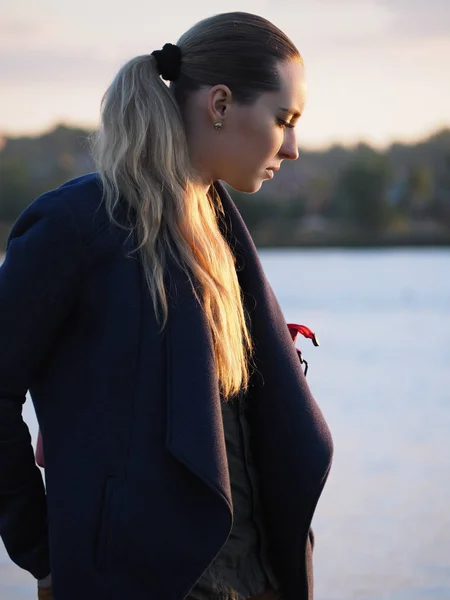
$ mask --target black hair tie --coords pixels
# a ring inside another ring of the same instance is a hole
[[[175,82],[179,78],[181,67],[181,51],[179,47],[172,44],[168,43],[164,45],[162,50],[156,50],[151,53],[156,59],[159,73],[164,80]]]

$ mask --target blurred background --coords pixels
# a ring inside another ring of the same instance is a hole
[[[335,464],[313,520],[317,538],[315,565],[317,600],[448,600],[450,596],[450,463],[448,445],[450,420],[450,5],[448,0],[289,0],[247,0],[216,7],[202,0],[154,6],[142,1],[79,0],[75,3],[20,0],[0,8],[0,264],[12,222],[37,195],[93,168],[86,138],[98,126],[100,98],[119,67],[128,59],[174,41],[196,21],[226,9],[255,12],[273,21],[293,39],[304,57],[308,82],[308,104],[299,125],[300,160],[288,164],[255,195],[232,193],[257,243],[265,269],[289,322],[304,323],[317,332],[322,344],[318,349],[303,341],[300,345],[310,363],[309,382],[334,434]],[[35,597],[33,578],[10,562],[0,542],[0,599],[23,600]],[[34,440],[37,428],[31,402],[26,402],[24,414]]]

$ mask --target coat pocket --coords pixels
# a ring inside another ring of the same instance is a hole
[[[113,517],[114,513],[114,502],[116,494],[116,479],[112,475],[106,478],[103,488],[102,498],[98,522],[94,553],[94,563],[95,569],[99,571],[104,569],[107,564],[107,559],[111,550],[112,541],[114,537],[114,521]]]

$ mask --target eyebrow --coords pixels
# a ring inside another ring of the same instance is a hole
[[[292,113],[293,118],[297,118],[301,117],[301,112],[294,109],[292,109],[280,107],[279,110],[280,110],[287,113]]]

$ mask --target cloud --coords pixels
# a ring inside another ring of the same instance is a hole
[[[42,33],[42,27],[35,22],[22,19],[12,18],[0,19],[0,39],[3,43],[8,40],[15,39],[22,36],[26,36],[27,39],[35,37]]]
[[[427,0],[427,2],[416,0],[377,0],[379,4],[385,6],[392,14],[394,18],[393,25],[394,31],[401,35],[424,37],[450,37],[450,2],[447,0]]]
[[[103,57],[94,50],[90,49],[84,49],[77,52],[51,47],[45,48],[35,48],[32,52],[28,49],[2,49],[0,56],[0,79],[3,85],[22,85],[55,83],[70,84],[74,86],[82,86],[89,82],[94,82],[109,76],[118,68],[117,62]]]
[[[450,2],[446,0],[326,0],[317,0],[318,4],[327,6],[327,10],[332,7],[345,11],[349,18],[357,11],[366,7],[375,15],[377,7],[384,10],[390,18],[389,34],[397,34],[400,38],[415,36],[420,38],[441,37],[450,37]]]
[[[59,84],[77,86],[82,86],[87,82],[110,79],[121,64],[114,44],[103,38],[89,36],[75,25],[73,31],[69,32],[56,20],[39,21],[25,18],[2,18],[0,22],[0,76],[1,86],[25,86],[37,84]]]

